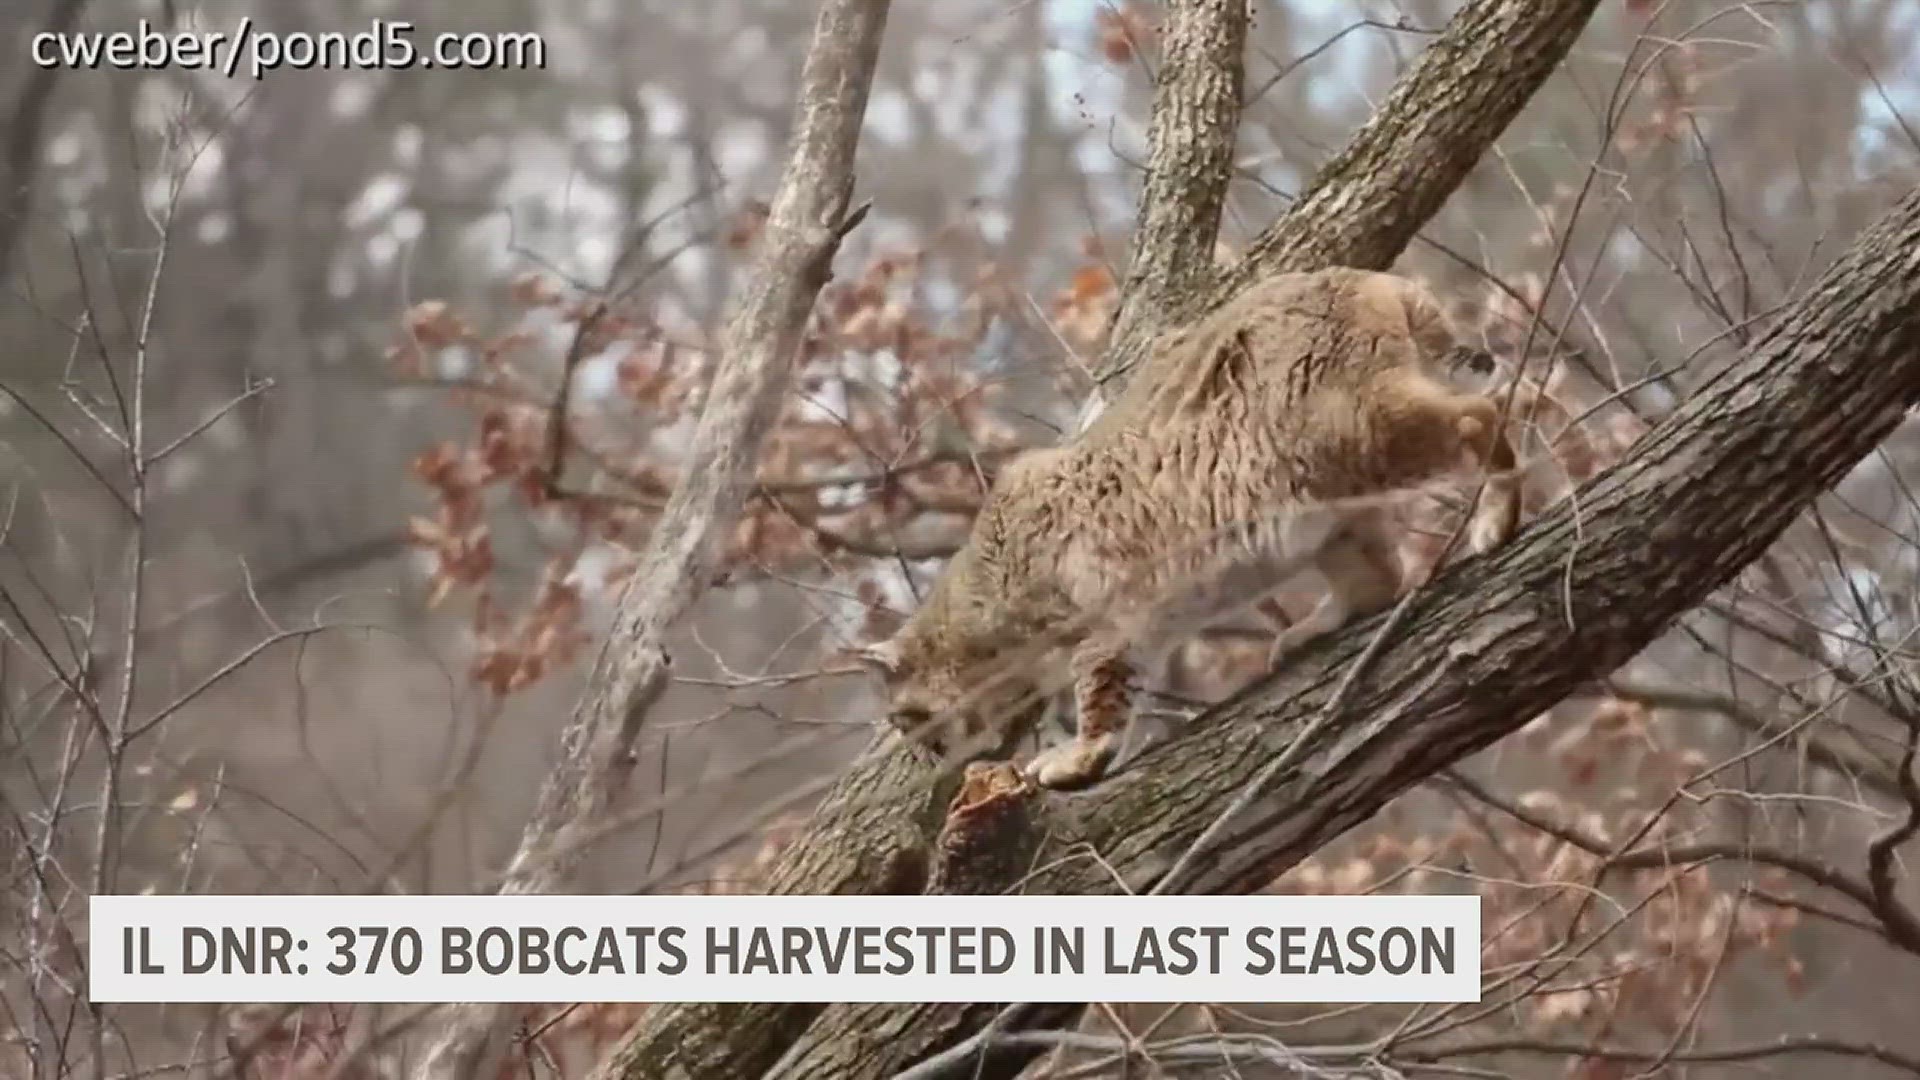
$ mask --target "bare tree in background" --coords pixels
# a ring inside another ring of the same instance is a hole
[[[59,73],[57,68],[33,68],[25,72],[14,92],[14,103],[6,122],[7,140],[0,150],[0,273],[9,266],[19,235],[24,228],[33,199],[44,130],[50,101]],[[73,30],[86,6],[85,0],[55,0],[37,32],[59,34]]]
[[[1915,942],[1912,632],[1920,623],[1914,345],[1916,126],[1907,118],[1920,5],[1470,0],[1367,5],[1222,2],[665,5],[450,0],[416,6],[432,29],[545,29],[556,61],[543,73],[309,72],[235,84],[178,71],[2,76],[8,173],[32,178],[0,296],[0,443],[9,481],[0,529],[0,808],[12,836],[0,947],[1,1067],[38,1077],[1309,1075],[1912,1075]],[[939,572],[1003,461],[1069,437],[1086,404],[1121,387],[1155,339],[1267,272],[1335,263],[1395,268],[1428,279],[1496,356],[1528,449],[1529,530],[1495,558],[1439,565],[1457,499],[1409,495],[1402,557],[1429,582],[1396,614],[1361,623],[1264,681],[1257,634],[1211,627],[1181,653],[1188,697],[1150,687],[1145,743],[1085,796],[1040,796],[1003,771],[958,780],[874,729],[871,689],[841,650],[887,632]],[[1477,891],[1486,911],[1484,1003],[1451,1007],[791,1006],[88,1008],[81,931],[89,891],[539,891]],[[379,2],[209,0],[148,13],[207,24],[249,13],[276,29],[360,29]],[[54,3],[0,21],[19,40],[61,18],[118,30],[122,12]],[[842,245],[855,190],[873,209]]]
[[[887,0],[831,0],[822,7],[801,80],[792,150],[766,219],[758,265],[719,342],[720,358],[689,453],[697,465],[676,488],[649,534],[648,549],[621,598],[616,623],[564,738],[564,761],[546,780],[540,804],[501,882],[502,893],[547,893],[564,888],[583,853],[578,840],[614,807],[632,767],[633,742],[664,687],[670,663],[665,638],[713,570],[717,544],[738,514],[816,299],[843,238],[865,213],[852,208],[854,158],[889,6]],[[426,1057],[419,1075],[454,1080],[487,1070],[498,1055],[497,1033],[508,1010],[495,1006],[466,1006]]]

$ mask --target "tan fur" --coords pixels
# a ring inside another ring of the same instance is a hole
[[[1502,543],[1516,527],[1515,462],[1492,399],[1451,390],[1428,373],[1457,359],[1460,347],[1432,296],[1402,277],[1343,269],[1271,277],[1158,348],[1126,392],[1077,439],[1059,448],[1030,452],[1003,469],[969,536],[918,612],[894,637],[866,653],[885,672],[894,724],[950,753],[956,732],[977,752],[1006,754],[1038,716],[1049,676],[1070,675],[1078,711],[1076,738],[1039,754],[1027,769],[1043,785],[1064,788],[1088,785],[1103,774],[1128,718],[1129,647],[1176,627],[1191,578],[1236,544],[1248,558],[1302,553],[1329,582],[1329,595],[1305,620],[1279,628],[1273,659],[1354,617],[1387,605],[1401,590],[1400,568],[1377,502],[1337,503],[1419,484],[1469,464],[1491,472],[1468,534],[1474,551]]]

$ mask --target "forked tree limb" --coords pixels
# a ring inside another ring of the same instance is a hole
[[[1159,330],[1185,322],[1226,301],[1255,280],[1276,272],[1315,270],[1334,265],[1387,270],[1480,161],[1488,149],[1563,60],[1597,8],[1599,0],[1470,0],[1401,76],[1371,118],[1318,173],[1285,214],[1263,231],[1222,281],[1189,272],[1186,292],[1166,294],[1161,312],[1121,321],[1098,372],[1109,397]],[[1142,208],[1142,225],[1168,214],[1149,204]],[[1232,150],[1233,130],[1210,133]],[[1210,265],[1214,235],[1209,231],[1202,248]],[[1181,199],[1176,181],[1167,185],[1166,199]],[[1164,171],[1158,159],[1149,162],[1150,177]],[[1189,198],[1204,200],[1207,188],[1202,183]],[[1195,211],[1189,215],[1198,227],[1207,220]]]
[[[502,894],[550,893],[566,886],[583,853],[574,837],[597,826],[625,785],[637,730],[668,678],[666,635],[713,575],[718,543],[728,535],[740,511],[817,298],[842,240],[865,213],[851,207],[855,156],[890,0],[824,0],[803,68],[788,158],[766,222],[755,265],[722,333],[721,358],[688,451],[689,466],[652,531],[644,558],[618,602],[614,624],[563,736],[561,758],[545,780],[535,811],[502,878]],[[415,1075],[436,1080],[461,1080],[490,1073],[484,1066],[498,1048],[503,1006],[472,1003],[455,1008]]]
[[[1384,107],[1333,160],[1291,212],[1264,233],[1243,267],[1222,283],[1211,273],[1171,267],[1157,248],[1140,245],[1133,255],[1143,282],[1162,275],[1158,303],[1138,306],[1102,366],[1118,380],[1144,343],[1175,320],[1224,300],[1259,272],[1348,264],[1387,267],[1568,52],[1599,0],[1470,0],[1392,90]],[[934,760],[888,733],[881,734],[835,786],[774,872],[769,891],[787,894],[891,894],[920,891],[953,784],[934,783]],[[692,1003],[654,1006],[596,1074],[603,1078],[723,1080],[760,1076],[792,1049],[822,1006],[790,1003]],[[1153,152],[1205,163],[1230,161],[1237,127],[1238,73],[1216,69],[1213,74],[1159,81],[1151,124]],[[1239,64],[1218,46],[1243,31],[1218,23],[1238,16],[1218,0],[1178,0],[1167,33],[1195,35],[1195,41],[1167,41],[1167,62],[1193,66]],[[1148,161],[1149,185],[1139,214],[1143,231],[1153,222],[1182,221],[1195,230],[1217,230],[1219,199],[1202,176],[1191,193],[1175,182],[1176,166],[1157,158]],[[1181,250],[1211,260],[1212,232],[1180,240]],[[985,1020],[962,1016],[947,1034],[957,1034]],[[860,1047],[892,1030],[884,1025],[859,1036]],[[1048,826],[1073,832],[1055,811]],[[1514,47],[1486,35],[1504,35]]]

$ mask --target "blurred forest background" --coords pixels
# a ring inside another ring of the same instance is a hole
[[[101,1021],[83,1003],[84,897],[93,892],[479,890],[513,850],[632,558],[674,481],[719,326],[778,171],[813,5],[781,0],[420,0],[404,13],[425,32],[539,30],[545,70],[280,72],[257,82],[192,71],[43,71],[24,61],[30,35],[51,28],[128,29],[138,17],[216,30],[249,13],[263,31],[359,31],[397,6],[382,0],[11,0],[0,10],[0,848],[0,1070],[23,1076],[401,1075],[411,1053],[403,1011],[118,1009]],[[1920,624],[1920,432],[1903,430],[1765,561],[1622,673],[1611,697],[1575,701],[1406,799],[1276,888],[1479,891],[1487,897],[1489,1011],[1144,1009],[1090,1021],[1182,1032],[1256,1031],[1291,1044],[1368,1040],[1406,1023],[1483,1044],[1448,1060],[1490,1076],[1881,1076],[1920,1071],[1920,958],[1893,949],[1855,897],[1788,857],[1858,874],[1872,839],[1899,817],[1899,736],[1920,706],[1902,646]],[[633,791],[597,846],[581,891],[741,890],[872,728],[876,687],[841,652],[890,629],[952,550],[998,461],[1072,428],[1125,266],[1162,8],[1139,0],[945,0],[894,5],[859,156],[857,196],[874,207],[844,248],[723,573],[677,636],[673,687],[640,741]],[[1920,0],[1617,0],[1397,268],[1429,281],[1497,354],[1549,356],[1558,418],[1533,440],[1538,505],[1603,465],[1727,357],[1920,174]],[[1453,10],[1430,1],[1254,0],[1245,115],[1223,244],[1229,251],[1274,218]],[[631,1008],[530,1012],[513,1075],[577,1075]],[[1644,826],[1699,857],[1616,869],[1576,841],[1623,844]],[[1251,646],[1224,635],[1192,658],[1221,694],[1245,674]],[[1812,1033],[1839,1047],[1819,1056],[1688,1054]],[[1654,1065],[1581,1053],[1600,1044],[1667,1050]]]

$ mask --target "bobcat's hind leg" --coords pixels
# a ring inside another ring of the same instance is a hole
[[[1500,419],[1500,406],[1488,397],[1470,395],[1459,397],[1455,429],[1484,475],[1484,483],[1469,526],[1468,545],[1474,553],[1485,553],[1505,543],[1517,530],[1521,496],[1516,456]]]
[[[1043,750],[1028,763],[1025,773],[1042,787],[1064,790],[1086,787],[1102,778],[1113,758],[1130,717],[1131,702],[1127,683],[1133,672],[1123,649],[1111,642],[1092,637],[1075,648],[1072,659],[1074,697],[1077,709],[1076,731],[1072,741]]]
[[[1398,553],[1393,549],[1384,519],[1376,511],[1360,513],[1327,541],[1312,561],[1326,581],[1328,593],[1301,621],[1290,621],[1278,605],[1264,602],[1256,608],[1278,632],[1268,654],[1269,671],[1280,666],[1284,659],[1311,641],[1353,620],[1389,606],[1399,595],[1402,577]]]
[[[1517,459],[1502,421],[1500,404],[1487,395],[1455,392],[1421,373],[1403,369],[1388,373],[1372,386],[1375,403],[1371,422],[1383,441],[1382,454],[1396,463],[1404,480],[1424,479],[1452,472],[1469,459],[1486,477],[1470,519],[1468,541],[1470,549],[1481,554],[1503,544],[1517,530],[1521,493]]]

